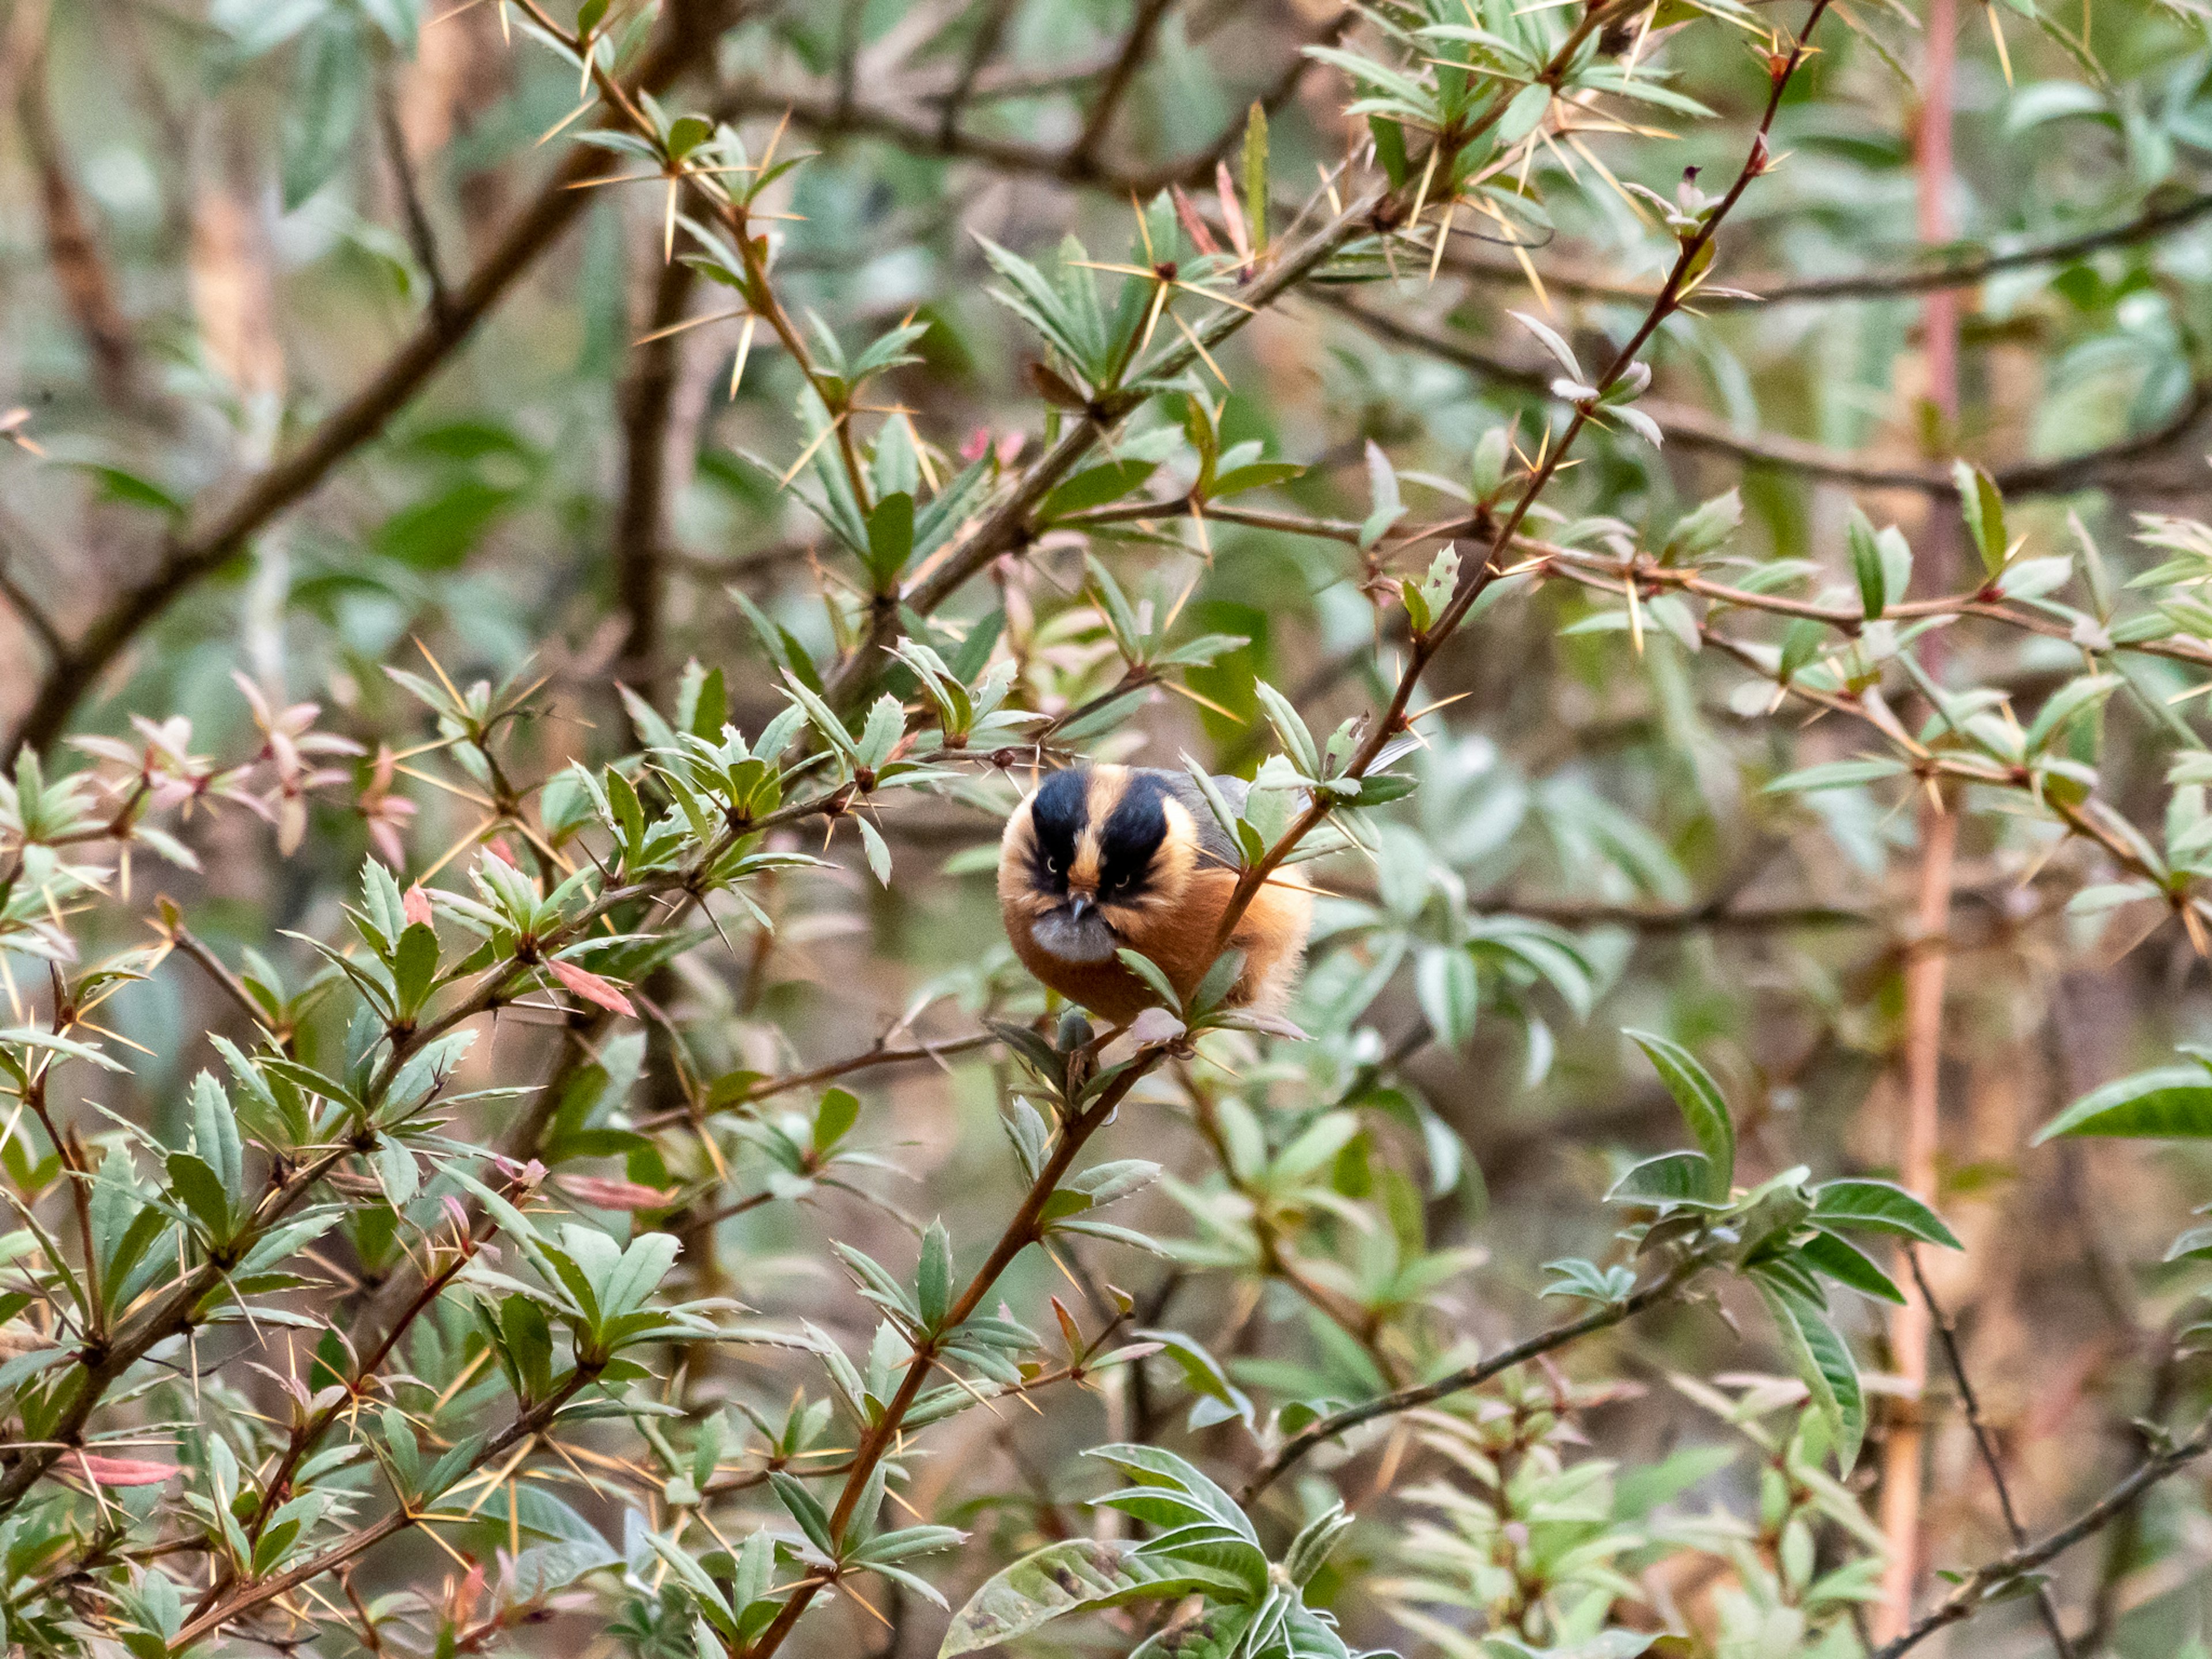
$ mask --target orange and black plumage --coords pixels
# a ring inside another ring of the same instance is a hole
[[[1216,821],[1194,781],[1178,772],[1100,764],[1067,769],[1050,775],[1011,816],[1002,840],[997,883],[1007,933],[1021,961],[1047,986],[1104,1019],[1124,1024],[1159,999],[1115,954],[1125,947],[1152,959],[1186,998],[1212,965],[1215,935],[1238,878],[1237,849]],[[1312,895],[1302,880],[1285,871],[1270,878],[1239,920],[1229,942],[1245,959],[1229,1002],[1268,1012],[1279,1012],[1296,979],[1310,922]],[[1214,782],[1233,807],[1242,807],[1246,785],[1223,777]]]

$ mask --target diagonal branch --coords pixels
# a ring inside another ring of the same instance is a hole
[[[1659,1279],[1619,1302],[1605,1304],[1575,1320],[1560,1323],[1480,1362],[1425,1382],[1401,1389],[1316,1419],[1291,1437],[1249,1480],[1238,1495],[1238,1503],[1247,1508],[1271,1485],[1321,1443],[1368,1422],[1419,1407],[1482,1384],[1515,1368],[1626,1320],[1650,1308],[1677,1299],[1708,1261],[1703,1255],[1684,1255]]]
[[[1077,176],[1088,177],[1097,168],[1097,155],[1127,92],[1151,52],[1153,39],[1173,0],[1138,0],[1135,15],[1087,117],[1083,130],[1068,153],[1066,164]]]
[[[2143,1492],[2180,1471],[2212,1449],[2212,1418],[2208,1418],[2191,1437],[2148,1458],[2101,1499],[2067,1525],[1970,1573],[1948,1596],[1895,1638],[1875,1650],[1869,1659],[1897,1659],[1940,1630],[1967,1619],[1991,1602],[2001,1598],[2042,1565],[2126,1514]]]
[[[95,382],[102,398],[112,406],[128,405],[137,394],[137,359],[135,343],[117,295],[117,286],[94,231],[80,191],[70,170],[52,106],[47,45],[48,0],[24,0],[11,22],[16,73],[16,102],[27,154],[38,177],[49,263],[66,308],[92,359]]]

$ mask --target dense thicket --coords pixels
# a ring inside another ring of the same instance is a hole
[[[7,13],[0,532],[0,1630],[27,1654],[583,1652],[670,1659],[1108,1650],[1161,1659],[1834,1655],[2196,1652],[2211,1542],[2203,1285],[2212,906],[2212,551],[2202,438],[2212,395],[2212,52],[2195,5],[1784,0],[478,0],[423,15],[413,0],[14,0]],[[1095,1029],[1018,968],[993,897],[1000,824],[1044,772],[1087,757],[1249,779],[1206,806],[1241,857],[1233,913],[1294,863],[1322,889],[1307,971],[1286,1018],[1235,1006],[1236,957],[1122,1030]]]

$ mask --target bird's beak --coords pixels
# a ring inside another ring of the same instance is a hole
[[[1088,911],[1095,908],[1091,896],[1079,893],[1070,893],[1067,901],[1068,918],[1071,923],[1079,922]]]

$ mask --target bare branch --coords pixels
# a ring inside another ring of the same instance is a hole
[[[434,231],[423,203],[390,73],[377,73],[374,87],[378,118],[386,159],[398,195],[409,243],[428,286],[430,311],[433,318],[443,318],[451,311],[452,301]]]
[[[37,173],[50,263],[64,305],[92,359],[95,383],[104,401],[118,408],[137,401],[137,379],[136,345],[117,297],[117,288],[70,172],[53,114],[48,82],[47,0],[23,0],[12,21],[11,56],[17,77],[16,104],[28,154]]]
[[[2025,1548],[2031,1540],[2018,1515],[1996,1446],[1981,1415],[1979,1403],[1965,1366],[1953,1322],[1936,1301],[1914,1246],[1908,1240],[1901,1250],[1931,1322],[1982,1462],[1992,1481],[2006,1526],[2015,1547]],[[2060,1659],[2073,1659],[2073,1653],[2047,1583],[2037,1583],[2034,1595],[2039,1614]]]
[[[1295,1434],[1253,1474],[1238,1494],[1239,1504],[1249,1508],[1267,1488],[1322,1442],[1369,1422],[1421,1407],[1482,1384],[1507,1371],[1621,1322],[1652,1307],[1675,1300],[1707,1262],[1703,1256],[1685,1255],[1657,1279],[1620,1302],[1606,1304],[1579,1318],[1557,1325],[1478,1363],[1423,1383],[1403,1388],[1319,1419]]]
[[[1931,465],[1864,461],[1807,441],[1775,434],[1744,434],[1703,409],[1647,397],[1637,405],[1658,422],[1670,442],[1686,450],[1719,454],[1819,480],[1869,489],[1899,489],[1940,497],[1956,495],[1956,483],[1949,469]],[[2199,380],[2174,413],[2154,428],[2098,448],[2053,460],[2016,462],[1989,470],[2004,494],[2062,493],[2082,488],[2176,447],[2193,434],[2212,407],[2212,380]],[[1462,367],[1488,380],[1548,395],[1553,373],[1507,361],[1419,324],[1370,308],[1344,295],[1319,290],[1308,296],[1344,314],[1373,334]]]
[[[2064,264],[2106,248],[2133,246],[2188,228],[2212,211],[2212,191],[2195,191],[2101,230],[1940,262],[1918,269],[1873,270],[1829,276],[1752,276],[1730,282],[1729,291],[1706,293],[1699,301],[1706,312],[1905,296],[1975,286],[1992,276],[2039,265]],[[1544,269],[1540,274],[1547,289],[1574,297],[1607,301],[1645,301],[1650,292],[1571,270]],[[1516,262],[1486,259],[1447,252],[1442,267],[1467,276],[1516,285],[1526,283],[1526,275]]]
[[[2208,1418],[2191,1437],[2149,1457],[2102,1498],[2071,1522],[2038,1540],[1972,1571],[1949,1595],[1894,1639],[1875,1650],[1869,1659],[1897,1659],[1940,1630],[1962,1621],[2002,1596],[2027,1575],[2128,1512],[2142,1492],[2182,1470],[2212,1449],[2212,1418]]]
[[[613,533],[617,600],[629,627],[623,649],[627,676],[649,697],[658,673],[665,597],[664,549],[669,535],[670,437],[672,406],[685,341],[670,331],[685,319],[698,283],[696,270],[680,260],[659,264],[646,342],[635,349],[635,364],[622,395],[623,483]]]
[[[1076,142],[1070,147],[1066,164],[1076,177],[1088,177],[1097,166],[1097,154],[1132,82],[1149,55],[1155,33],[1174,0],[1138,0],[1135,15]]]

